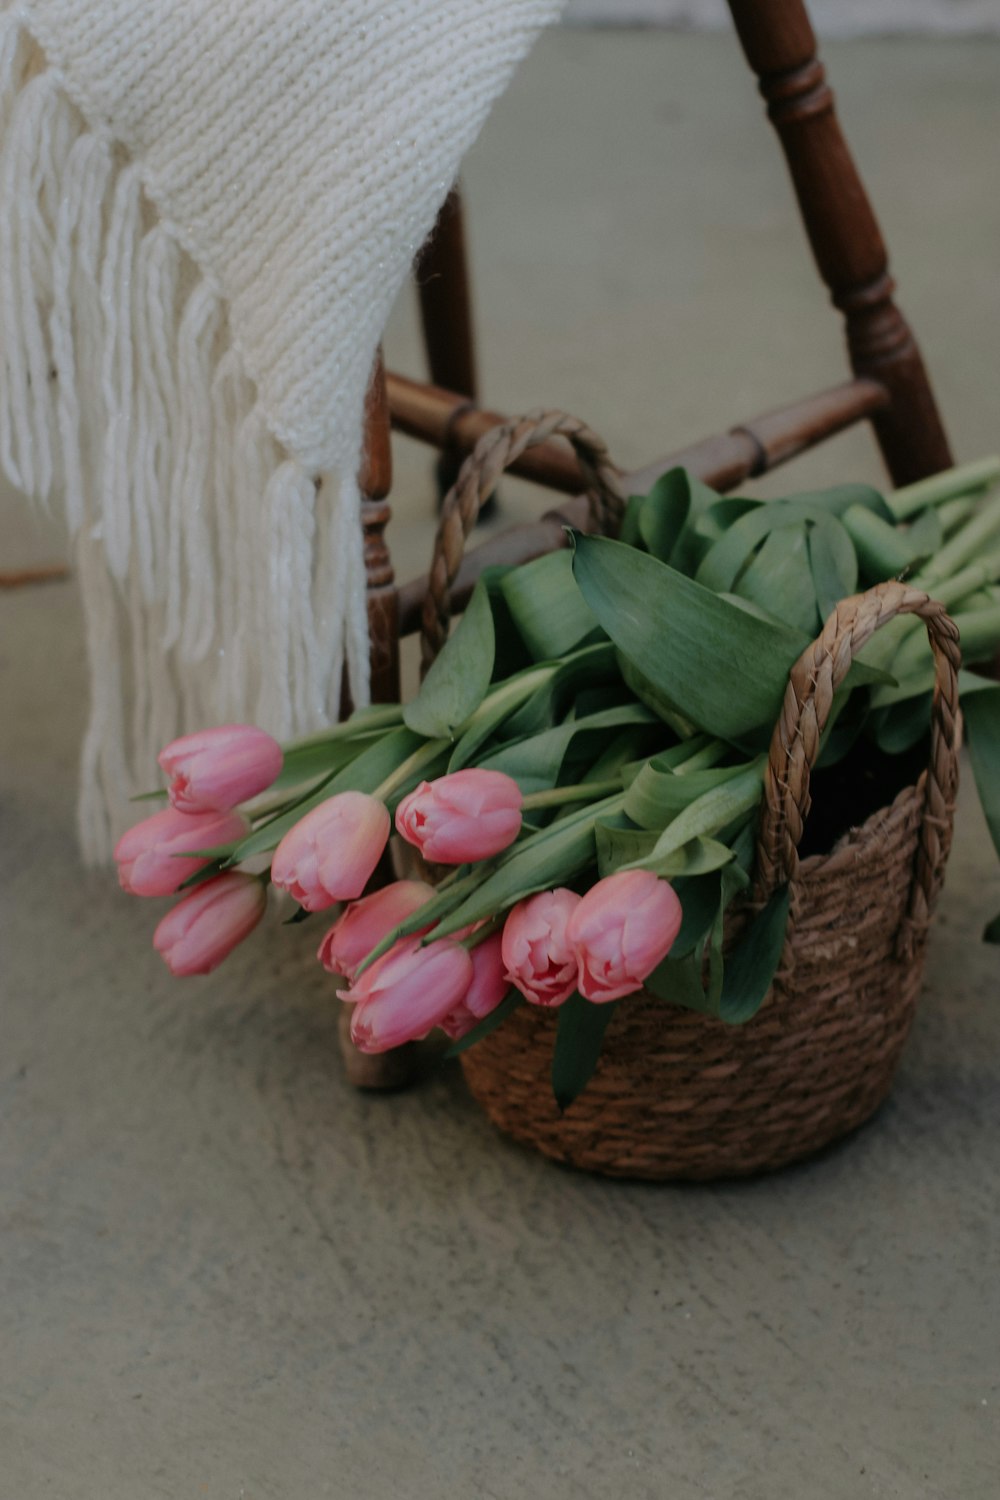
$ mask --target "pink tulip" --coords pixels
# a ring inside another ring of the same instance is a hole
[[[333,796],[309,812],[283,836],[272,858],[271,878],[274,885],[289,892],[306,911],[314,912],[361,895],[385,848],[390,833],[390,819],[386,806],[373,797],[357,791],[346,791]]]
[[[356,1003],[351,1021],[351,1040],[364,1053],[377,1053],[426,1036],[456,1006],[468,990],[473,976],[473,961],[467,950],[453,939],[442,939],[421,948],[419,937],[403,939],[367,969],[350,990],[338,991],[340,998]]]
[[[198,732],[174,741],[159,754],[158,763],[170,779],[169,798],[174,807],[181,811],[227,810],[263,791],[275,781],[282,767],[283,755],[280,745],[269,735],[254,726],[226,725]]]
[[[350,904],[324,937],[317,955],[324,969],[352,980],[359,965],[387,934],[434,896],[433,888],[423,881],[396,881]]]
[[[396,828],[403,838],[418,848],[426,859],[434,863],[455,864],[484,859],[501,851],[512,843],[520,831],[522,795],[516,781],[501,772],[469,768],[442,777],[431,783],[423,782],[400,802],[396,814]]]
[[[210,973],[258,925],[266,906],[266,889],[258,877],[230,871],[196,887],[173,906],[155,929],[153,943],[174,975],[183,976]]]
[[[119,840],[114,851],[121,888],[127,892],[144,898],[173,894],[182,883],[211,861],[197,857],[178,857],[186,851],[213,848],[243,837],[249,830],[248,822],[237,813],[208,812],[197,814],[186,814],[169,807],[131,827]]]
[[[549,1007],[561,1005],[576,989],[578,968],[576,954],[567,934],[568,923],[582,898],[569,890],[561,888],[536,894],[517,904],[507,918],[502,935],[502,953],[507,979],[533,1004]]]
[[[648,871],[626,870],[612,874],[596,884],[584,895],[568,923],[567,936],[576,951],[579,964],[579,992],[587,999],[598,1002],[610,1001],[639,990],[646,978],[666,956],[675,941],[682,919],[681,904],[670,884]]]
[[[439,1023],[442,1030],[453,1040],[458,1040],[500,1005],[509,989],[502,956],[502,932],[497,932],[471,950],[473,977],[463,998]]]

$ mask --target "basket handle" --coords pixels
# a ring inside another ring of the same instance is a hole
[[[907,911],[899,939],[901,953],[911,952],[916,939],[926,930],[943,878],[951,837],[961,731],[957,674],[961,663],[958,628],[940,603],[905,583],[890,580],[838,603],[818,637],[791,668],[781,713],[773,733],[766,772],[757,847],[757,899],[765,901],[776,888],[795,879],[799,866],[798,847],[811,803],[809,783],[837,688],[842,684],[856,655],[876,631],[899,614],[915,614],[924,621],[934,657],[935,681],[931,719],[931,744],[916,862]]]
[[[605,443],[583,422],[558,410],[538,410],[495,426],[485,433],[463,464],[454,485],[443,503],[422,614],[421,631],[422,672],[426,672],[446,640],[451,613],[450,591],[462,563],[465,541],[475,524],[480,510],[502,474],[525,450],[558,435],[567,438],[575,450],[589,503],[594,531],[616,533],[625,506],[618,469],[611,463]]]

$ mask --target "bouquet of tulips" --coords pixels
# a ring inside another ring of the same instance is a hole
[[[861,484],[773,500],[721,496],[679,468],[627,504],[619,541],[573,533],[570,548],[521,566],[488,570],[414,701],[359,709],[347,721],[285,747],[250,725],[209,729],[177,741],[160,754],[170,805],[130,830],[115,849],[122,886],[140,896],[182,895],[157,926],[153,942],[175,974],[208,974],[263,918],[269,883],[296,902],[292,923],[322,912],[336,917],[318,943],[319,962],[341,981],[335,993],[352,1007],[351,1035],[360,1049],[376,1053],[442,1028],[457,1051],[478,1041],[521,1003],[560,1008],[552,1080],[562,1106],[585,1087],[614,1007],[639,990],[737,1024],[754,1015],[768,991],[783,947],[788,911],[788,889],[778,891],[722,952],[725,913],[752,883],[755,832],[767,747],[791,667],[839,600],[888,577],[904,576],[942,601],[959,623],[966,666],[959,685],[973,768],[994,841],[1000,850],[1000,684],[967,668],[995,660],[1000,643],[1000,460],[958,468],[885,497]],[[836,697],[818,771],[897,761],[903,785],[927,732],[934,663],[919,621],[903,616],[871,639]]]

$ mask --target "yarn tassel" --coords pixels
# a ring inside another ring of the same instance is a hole
[[[91,706],[80,762],[79,830],[83,853],[90,862],[106,858],[115,837],[136,818],[129,797],[158,784],[156,750],[177,735],[214,722],[252,720],[279,736],[310,731],[337,715],[345,655],[355,702],[367,701],[367,658],[364,573],[354,453],[318,487],[270,433],[229,331],[226,301],[156,216],[134,163],[88,127],[12,11],[0,13],[0,467],[12,484],[43,504],[60,491],[75,547],[91,682]]]

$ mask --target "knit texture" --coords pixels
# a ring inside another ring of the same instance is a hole
[[[99,857],[124,820],[127,796],[154,781],[156,749],[176,734],[213,721],[252,719],[279,736],[314,728],[335,714],[344,659],[356,702],[366,701],[368,655],[357,475],[366,385],[389,308],[486,113],[541,26],[557,17],[560,0],[159,0],[29,0],[0,11],[0,462],[11,482],[43,502],[61,493],[76,541],[92,679],[92,708],[81,768],[81,832],[87,854]]]

